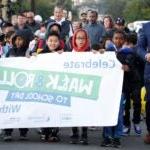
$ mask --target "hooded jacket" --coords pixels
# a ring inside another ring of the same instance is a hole
[[[16,32],[13,38],[12,39],[12,44],[13,46],[10,50],[8,56],[10,57],[11,56],[16,57],[25,56],[26,50],[27,50],[29,45],[30,39],[29,38],[31,37],[28,37],[28,32],[27,34],[25,30],[20,30],[16,31]],[[24,40],[24,44],[21,46],[23,47],[17,48],[15,43],[16,39],[18,36],[22,37]]]
[[[66,37],[69,37],[70,28],[71,24],[67,19],[66,21],[63,17],[62,20],[58,23],[60,23],[61,29],[60,38],[65,41],[66,41]],[[47,24],[49,27],[49,24],[53,22],[57,23],[55,19],[54,21],[54,18],[49,18],[48,22],[47,20]]]
[[[91,50],[90,49],[90,45],[89,38],[87,33],[84,29],[80,29],[76,31],[73,36],[72,39],[71,44],[72,42],[72,50],[78,52],[83,52]],[[77,35],[80,31],[84,32],[86,37],[86,42],[84,46],[80,48],[79,49],[76,43],[76,39]]]

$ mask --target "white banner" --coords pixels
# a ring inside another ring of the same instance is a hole
[[[61,54],[55,53],[38,55],[37,57],[27,58],[20,57],[18,58],[1,58],[0,61],[0,128],[21,128],[28,127],[26,128],[39,127],[60,127],[83,126],[111,126],[117,124],[118,115],[121,96],[123,77],[123,72],[121,69],[121,65],[116,58],[115,53],[111,52],[108,52],[104,54],[95,54],[89,52],[85,53],[65,53]]]

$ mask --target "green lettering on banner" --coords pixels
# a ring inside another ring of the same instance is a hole
[[[74,73],[58,72],[45,71],[37,70],[32,70],[34,71],[5,67],[0,67],[1,72],[0,75],[0,90],[19,91],[28,91],[33,92],[37,91],[44,92],[48,92],[61,93],[76,97],[86,98],[88,99],[97,100],[99,95],[99,90],[101,81],[101,77],[100,76],[92,75],[78,74]]]

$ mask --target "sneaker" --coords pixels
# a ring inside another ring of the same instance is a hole
[[[112,145],[112,140],[109,138],[104,138],[104,139],[101,144],[102,147],[111,147]]]
[[[40,136],[41,141],[46,141],[47,139],[46,140],[46,135],[42,134]]]
[[[4,135],[4,139],[3,137],[4,141],[8,142],[6,141],[12,141],[12,136],[10,135]]]
[[[88,145],[88,138],[86,137],[87,138],[82,137],[80,140],[80,144],[84,145]]]
[[[49,142],[59,142],[60,140],[61,139],[57,136],[52,136],[49,138]]]
[[[77,144],[79,141],[79,136],[77,135],[73,135],[69,138],[71,138],[70,143],[71,144]]]
[[[113,147],[118,148],[122,147],[121,146],[121,143],[120,138],[114,138],[113,141]]]
[[[134,124],[134,128],[135,132],[137,135],[141,135],[142,132],[140,124]]]
[[[150,134],[147,134],[144,138],[144,143],[146,144],[150,144]]]
[[[123,136],[129,135],[130,133],[130,127],[128,126],[124,126],[123,129]]]

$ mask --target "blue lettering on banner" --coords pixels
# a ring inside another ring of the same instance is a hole
[[[71,104],[71,98],[70,96],[56,93],[48,93],[32,92],[17,92],[19,91],[14,92],[10,91],[7,96],[6,101],[13,101],[26,102],[30,102],[45,103],[58,105],[65,106],[70,106]]]
[[[64,62],[64,69],[72,69],[70,68],[79,69],[79,68],[86,69],[92,69],[90,68],[95,69],[114,69],[116,65],[115,62],[115,60],[111,59],[107,60],[103,60],[99,59],[100,60],[94,60],[90,59],[86,61],[68,61]]]

